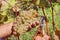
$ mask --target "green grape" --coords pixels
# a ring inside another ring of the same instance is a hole
[[[35,16],[38,14],[35,10],[30,10],[28,11],[21,11],[19,15],[17,17],[16,24],[14,26],[16,27],[14,27],[17,32],[21,34],[25,32],[30,28],[31,29],[30,25],[31,26],[34,22],[35,23],[35,21],[40,21],[37,19],[39,18]],[[36,24],[34,24],[34,25],[35,25]]]

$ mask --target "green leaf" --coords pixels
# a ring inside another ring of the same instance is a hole
[[[13,5],[17,2],[14,0],[9,0],[10,5],[14,6]]]

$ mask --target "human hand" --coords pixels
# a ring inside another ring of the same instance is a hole
[[[13,22],[8,23],[3,25],[0,25],[0,38],[6,37],[7,36],[11,34],[12,30],[11,31],[13,24]]]
[[[44,37],[39,36],[35,36],[34,40],[50,40],[50,37],[47,35],[42,36]]]

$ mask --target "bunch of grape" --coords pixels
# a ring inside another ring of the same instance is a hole
[[[25,11],[21,11],[20,13],[16,18],[14,25],[14,30],[20,34],[25,32],[39,24],[39,18],[38,20],[39,16],[37,12],[36,11],[36,10],[30,9],[32,10]]]

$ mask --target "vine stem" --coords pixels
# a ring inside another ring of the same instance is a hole
[[[52,14],[52,21],[53,31],[55,27],[54,17],[54,13],[53,11],[54,9],[52,4],[52,0],[49,0],[51,6]]]
[[[52,21],[53,31],[55,27],[54,19],[54,16],[53,7],[51,7],[52,11]]]
[[[48,20],[44,11],[44,8],[42,6],[42,11],[45,18],[45,22],[46,26],[47,34],[50,36],[48,25]]]
[[[55,27],[54,16],[54,8],[53,7],[52,0],[49,0],[52,12],[52,25],[54,33],[52,33],[56,35],[55,32]],[[50,39],[54,40],[56,39],[52,38]],[[56,0],[55,1],[56,3]],[[53,34],[53,36],[54,36],[54,35]]]

